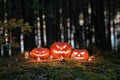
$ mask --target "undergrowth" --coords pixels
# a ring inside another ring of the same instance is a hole
[[[5,57],[0,57],[0,80],[120,80],[120,61],[119,56],[120,58],[120,53],[118,52],[105,51],[104,54],[100,55],[95,57],[95,61],[87,62],[79,62],[81,61],[76,62],[72,61],[64,60],[53,62],[35,63],[30,63],[25,60],[23,56],[24,55],[19,55],[12,57],[7,58]]]

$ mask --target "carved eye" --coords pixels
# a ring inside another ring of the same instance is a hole
[[[84,54],[85,56],[85,52],[84,52],[79,53],[83,56]]]
[[[65,49],[67,46],[65,45],[61,48]]]
[[[73,52],[74,55],[77,55],[79,53],[77,52]]]
[[[55,46],[59,49],[60,49],[60,46],[58,45]]]
[[[42,51],[41,52],[41,53],[45,53],[47,51],[44,50]]]
[[[39,51],[37,50],[35,50],[35,53],[39,53]]]

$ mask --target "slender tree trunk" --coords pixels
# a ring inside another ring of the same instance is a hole
[[[24,22],[29,22],[31,26],[32,25],[33,26],[32,29],[33,32],[28,34],[25,34],[24,37],[24,42],[25,50],[31,50],[35,47],[36,47],[35,43],[35,39],[34,35],[35,37],[34,28],[34,12],[32,8],[32,4],[33,6],[32,2],[33,4],[32,0],[26,1],[26,0],[22,2],[21,0],[22,5],[21,3],[22,7],[22,18],[26,21]]]
[[[0,0],[0,17],[3,21],[4,17],[4,11],[3,4],[4,6],[3,0]]]
[[[11,7],[11,12],[9,13],[10,15],[10,17],[21,18],[22,17],[22,13],[21,10],[22,12],[22,7],[21,0],[16,0],[18,1],[14,0],[11,0],[11,6],[8,7]]]
[[[107,28],[108,34],[107,37],[108,35],[107,42],[107,47],[110,51],[111,49],[111,0],[107,0],[108,2],[108,21],[107,25],[108,23]]]
[[[96,6],[95,8],[96,4],[95,6],[95,0],[90,0],[91,6],[91,24],[90,22],[91,28],[91,34],[92,34],[91,38],[91,42],[92,44],[96,43],[96,41],[95,34],[96,36],[95,31],[95,16],[96,12],[95,14]]]
[[[45,3],[44,7],[45,5],[45,10],[47,10],[45,14],[46,14],[46,23],[47,37],[47,47],[50,47],[52,44],[52,43],[56,41],[55,37],[56,39],[55,25],[55,18],[53,14],[54,0],[45,0],[44,4]],[[58,27],[58,26],[57,25],[57,27]]]
[[[67,29],[67,19],[69,15],[68,8],[69,4],[68,6],[69,0],[62,0],[62,6],[63,14],[62,15],[63,19],[63,23],[64,33],[64,41],[67,42],[68,40],[68,38],[67,33],[68,35],[67,31],[68,27]]]
[[[55,41],[60,41],[60,12],[59,14],[60,6],[60,0],[56,1],[57,0],[53,0],[53,4],[55,4],[53,6],[54,10],[54,14],[55,24],[54,22],[55,28],[55,34],[56,32],[55,37]]]
[[[9,5],[8,3],[9,8],[8,9],[9,11],[8,12],[9,18],[15,17],[14,18],[18,19],[22,17],[22,11],[21,13],[22,10],[21,5],[22,7],[21,2],[21,0],[16,0],[18,1],[14,0],[10,0],[12,1],[8,0]],[[19,43],[20,46],[20,36],[21,32],[20,28],[15,27],[17,28],[12,28],[11,32],[12,30],[12,37],[15,37],[15,41]],[[20,47],[15,48],[13,47],[12,46],[13,54],[13,55],[18,54],[20,51]]]
[[[96,13],[95,18],[96,16],[95,24],[96,22],[95,29],[96,38],[97,46],[98,46],[102,49],[104,49],[102,50],[106,49],[106,37],[104,36],[106,36],[105,32],[105,28],[104,17],[104,9],[103,0],[99,1],[96,1]]]
[[[74,19],[75,31],[76,31],[75,36],[75,41],[78,43],[79,47],[79,48],[83,48],[84,46],[84,42],[82,34],[83,34],[83,28],[84,26],[79,24],[79,14],[84,12],[83,11],[82,12],[83,6],[81,2],[82,1],[77,0],[79,1],[75,1],[75,8],[73,12],[74,12]],[[76,45],[77,45],[77,44],[76,43]]]

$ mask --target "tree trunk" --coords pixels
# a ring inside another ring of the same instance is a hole
[[[31,26],[32,25],[33,26],[32,29],[33,32],[28,34],[25,34],[24,37],[24,42],[25,50],[31,50],[36,47],[35,43],[35,39],[34,26],[34,12],[32,8],[33,3],[32,5],[33,1],[31,0],[27,1],[25,1],[21,2],[21,5],[23,5],[22,8],[22,18],[26,21],[24,22],[29,22]]]
[[[45,11],[46,17],[46,23],[47,37],[47,47],[49,47],[53,44],[52,43],[56,41],[56,37],[55,26],[55,18],[53,14],[53,8],[54,10],[53,6],[54,8],[54,2],[55,4],[54,0],[45,0],[44,5],[46,12]],[[56,2],[56,4],[57,4],[57,3]],[[57,25],[57,27],[58,27],[58,26]]]
[[[95,35],[96,41],[96,45],[99,47],[104,50],[106,49],[106,38],[105,29],[104,16],[104,9],[103,0],[99,1],[96,1],[96,8],[95,21],[95,31],[96,37]]]

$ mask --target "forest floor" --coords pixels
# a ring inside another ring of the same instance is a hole
[[[25,60],[23,54],[18,55],[7,58],[8,57],[0,57],[0,80],[120,80],[120,52],[106,51],[103,52],[95,55],[95,58],[91,61],[83,62],[79,61],[67,60],[53,61],[35,62],[30,62],[29,60]]]

